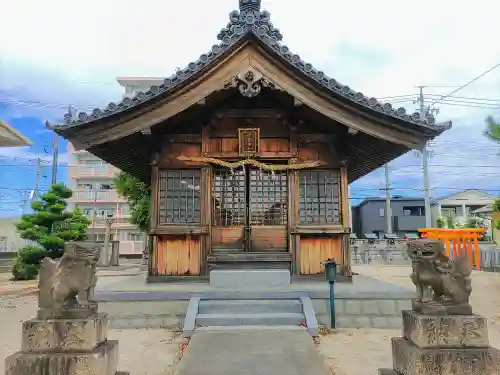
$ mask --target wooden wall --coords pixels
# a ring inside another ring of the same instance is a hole
[[[158,236],[157,241],[156,252],[154,262],[157,275],[178,276],[195,276],[200,275],[201,269],[201,236],[194,236],[173,235],[169,236]]]
[[[312,226],[302,225],[299,220],[299,171],[288,171],[289,210],[288,227],[252,226],[251,240],[255,248],[274,250],[288,249],[293,255],[295,265],[292,269],[299,275],[315,275],[323,272],[322,261],[333,257],[339,263],[344,274],[350,273],[350,256],[348,235],[345,229],[349,227],[349,219],[346,169],[342,166],[335,135],[314,133],[314,126],[306,123],[291,124],[285,119],[284,114],[273,110],[226,110],[213,113],[212,121],[194,130],[186,126],[186,134],[165,134],[153,165],[152,182],[153,200],[151,229],[154,236],[151,272],[156,275],[179,276],[204,275],[206,271],[206,257],[214,247],[239,244],[243,237],[242,227],[226,228],[214,226],[211,218],[213,209],[211,188],[212,166],[199,162],[177,160],[180,155],[191,157],[202,156],[219,158],[230,161],[239,160],[238,149],[238,128],[260,128],[260,159],[267,163],[294,163],[322,161],[321,169],[335,169],[341,172],[341,195],[342,224]],[[202,170],[201,185],[201,223],[184,226],[158,223],[158,175],[160,169],[179,169],[198,168]]]
[[[309,236],[301,236],[300,241],[300,275],[314,275],[324,273],[324,268],[321,262],[333,257],[338,264],[340,264],[342,260],[342,236],[329,237]]]
[[[278,114],[274,112],[256,111],[252,111],[251,116],[255,116],[252,121],[242,118],[238,112],[228,111],[218,115],[223,117],[213,121],[209,130],[209,144],[207,152],[210,155],[224,157],[238,157],[238,128],[258,128],[260,133],[259,155],[263,158],[290,157],[290,133],[289,126],[280,119]]]

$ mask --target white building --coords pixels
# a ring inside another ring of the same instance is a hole
[[[462,225],[467,223],[468,219],[476,215],[477,211],[493,203],[498,197],[480,190],[466,190],[454,194],[436,199],[438,215],[445,218],[452,216],[458,219]]]
[[[120,241],[120,255],[142,254],[144,244],[144,237],[137,227],[130,222],[130,209],[126,201],[117,194],[112,179],[119,170],[86,151],[76,151],[70,142],[67,149],[70,156],[68,179],[67,186],[73,190],[73,197],[68,200],[69,208],[77,207],[93,221],[89,228],[90,238],[96,241],[104,241],[106,222],[106,218],[112,218],[112,224],[111,229],[112,239]],[[125,88],[124,97],[130,97],[141,91],[147,91],[150,86],[163,83],[163,78],[130,78],[124,77],[117,79],[118,83]]]

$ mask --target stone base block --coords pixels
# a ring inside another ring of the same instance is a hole
[[[392,369],[387,369],[383,368],[378,370],[378,375],[399,375]]]
[[[500,350],[493,348],[435,348],[429,349],[423,348],[419,348],[404,338],[392,338],[393,370],[400,375],[496,375],[500,374]]]
[[[89,353],[25,353],[19,352],[7,357],[5,365],[5,375],[106,375],[114,375],[117,373],[118,351],[118,341],[106,341],[97,347],[93,352]]]
[[[419,348],[431,348],[435,347],[446,348],[481,347],[489,347],[487,323],[487,319],[478,315],[455,315],[441,316],[420,314],[411,310],[402,312],[403,320],[403,336]]]
[[[56,316],[52,308],[48,308],[42,307],[38,309],[37,314],[37,318],[42,320],[51,319],[83,319],[88,318],[98,313],[98,307],[96,301],[90,301],[89,304],[90,306],[87,308],[68,308],[64,309],[59,313]]]
[[[221,287],[225,288],[229,287],[234,288],[242,287],[246,288],[261,287],[288,287],[290,284],[290,274],[289,270],[277,269],[266,269],[264,270],[212,270],[210,273],[210,285],[217,287]]]
[[[99,313],[89,318],[83,319],[65,319],[43,320],[34,319],[24,322],[22,326],[22,343],[21,352],[27,352],[47,353],[56,352],[90,352],[100,344],[105,341],[107,337],[108,318],[106,313]]]
[[[417,312],[422,314],[435,315],[473,315],[471,304],[450,305],[435,303],[424,303],[413,300],[412,303],[412,309]]]

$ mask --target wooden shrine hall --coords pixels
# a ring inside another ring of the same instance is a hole
[[[76,116],[66,115],[64,125],[47,125],[73,144],[76,149],[85,149],[107,162],[151,185],[152,195],[150,235],[152,244],[149,259],[149,280],[207,276],[211,269],[230,268],[287,268],[296,277],[322,273],[321,261],[331,258],[336,259],[342,275],[350,277],[349,220],[348,184],[412,149],[418,149],[445,130],[432,116],[423,117],[418,113],[408,114],[404,108],[395,108],[343,85],[303,60],[283,44],[281,32],[271,24],[269,11],[261,10],[261,0],[239,0],[239,9],[230,13],[229,22],[217,36],[218,42],[196,60],[147,91],[88,113],[80,112]]]

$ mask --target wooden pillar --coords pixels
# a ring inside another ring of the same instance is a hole
[[[158,225],[158,218],[159,196],[159,173],[158,160],[159,156],[158,153],[154,153],[151,162],[151,199],[150,224],[150,231],[156,230]],[[152,235],[150,238],[150,243],[151,249],[149,254],[148,265],[148,271],[150,276],[157,276],[157,249],[158,240],[156,235]]]
[[[288,177],[288,191],[289,197],[288,201],[289,207],[288,217],[289,233],[289,249],[292,255],[291,274],[294,276],[300,276],[300,236],[297,234],[292,234],[292,232],[299,223],[300,196],[299,195],[299,171],[290,169]],[[293,164],[297,162],[299,141],[298,126],[294,124],[290,124],[289,128],[290,134],[290,150],[293,157],[289,160],[289,164]]]
[[[201,185],[200,189],[201,199],[201,224],[207,227],[207,231],[206,235],[203,235],[201,239],[200,270],[200,275],[207,275],[208,271],[207,262],[207,257],[211,250],[211,235],[212,213],[212,167],[203,167],[201,170]]]
[[[343,237],[342,242],[342,259],[341,272],[342,276],[350,277],[352,274],[351,266],[352,264],[351,257],[350,240],[350,236],[351,228],[350,223],[349,200],[349,191],[347,171],[347,167],[341,167],[340,172],[340,189],[342,220],[342,225],[347,232]]]
[[[294,228],[299,224],[299,211],[300,207],[299,202],[299,175],[297,170],[290,170],[288,174],[288,203],[289,207],[288,214],[288,231],[289,229],[288,242],[289,250],[292,255],[291,274],[296,276],[300,275],[300,251],[299,234],[291,234],[294,232]],[[296,160],[291,158],[289,164],[293,164]]]

